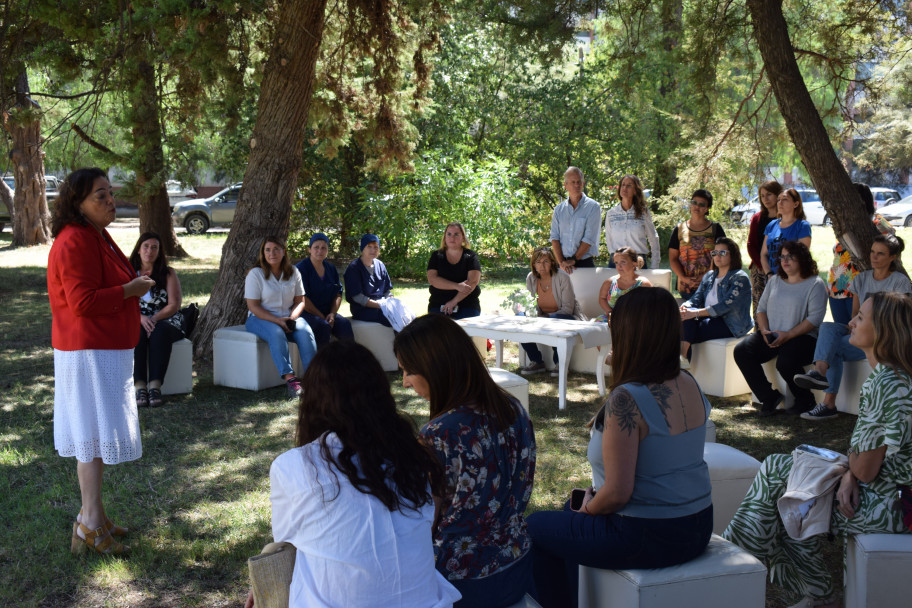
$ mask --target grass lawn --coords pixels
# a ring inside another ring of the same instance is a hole
[[[108,468],[104,486],[107,509],[114,520],[135,530],[127,539],[134,552],[128,560],[69,555],[69,536],[80,502],[73,459],[61,459],[53,450],[53,364],[45,273],[48,247],[9,249],[10,233],[0,234],[0,336],[0,512],[4,513],[0,534],[0,604],[22,606],[239,606],[247,592],[246,560],[270,540],[268,469],[272,459],[292,446],[295,409],[280,387],[256,393],[213,386],[210,365],[203,360],[195,364],[196,379],[193,394],[168,397],[165,407],[140,410],[144,454],[140,460]],[[588,435],[584,425],[600,406],[594,375],[570,374],[566,410],[557,410],[557,378],[537,376],[530,385],[530,408],[538,439],[538,467],[530,511],[560,507],[572,488],[586,484],[590,473],[585,457]],[[803,442],[844,451],[855,420],[845,415],[823,425],[782,416],[759,422],[745,397],[711,400],[719,440],[761,459],[768,453],[786,452]],[[181,239],[193,258],[175,262],[187,302],[205,303],[214,280],[225,234],[213,234]],[[497,308],[507,294],[522,286],[526,269],[514,268],[483,279],[483,312]],[[402,376],[391,372],[389,378],[399,405],[421,425],[429,415],[425,402],[400,386]],[[426,309],[427,283],[397,282],[397,294],[418,312]],[[815,228],[815,257],[826,267],[832,232]],[[137,229],[118,229],[111,234],[128,253],[138,235]],[[516,364],[516,344],[506,350],[506,368]],[[830,545],[836,576],[841,548]],[[770,586],[767,605],[777,605],[778,593]],[[901,230],[902,237],[912,236],[912,230]]]

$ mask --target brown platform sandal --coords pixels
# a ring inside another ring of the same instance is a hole
[[[105,531],[109,531],[112,536],[121,537],[126,536],[131,531],[127,528],[114,524],[111,519],[106,517],[106,519],[102,526]],[[81,517],[84,510],[81,509],[77,517],[77,523],[81,523]]]
[[[78,522],[74,522],[73,533],[71,544],[71,551],[75,556],[86,551],[92,551],[106,555],[125,555],[130,553],[130,547],[113,540],[110,532],[101,527],[91,530]],[[86,539],[79,537],[77,531],[81,529]],[[96,544],[96,538],[101,540]]]

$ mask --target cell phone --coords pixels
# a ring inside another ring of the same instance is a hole
[[[777,340],[779,336],[778,332],[772,332],[766,335],[767,343],[770,344]]]
[[[452,310],[450,314],[454,314],[459,311],[457,310],[459,309],[458,305],[455,305]],[[441,313],[447,314],[445,311],[445,305],[441,305],[440,310]]]
[[[586,493],[586,489],[574,488],[571,493],[570,506],[573,511],[579,511],[582,507],[584,498]]]
[[[798,450],[813,454],[830,461],[836,461],[840,459],[842,455],[837,452],[824,448],[820,448],[806,444],[802,444],[797,447]]]
[[[290,319],[285,319],[285,324],[289,331],[291,332],[295,330],[296,323],[294,320]]]

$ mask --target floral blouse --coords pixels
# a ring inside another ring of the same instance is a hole
[[[169,304],[167,290],[156,285],[140,299],[140,311],[143,316],[152,316]],[[182,311],[178,311],[167,320],[174,327],[182,331]]]
[[[531,544],[523,514],[531,496],[536,458],[536,447],[532,425],[527,413],[515,399],[510,399],[518,416],[510,427],[498,433],[489,417],[468,406],[460,406],[435,418],[421,429],[420,436],[433,450],[445,469],[448,491],[434,534],[436,568],[449,580],[481,578],[495,573],[522,557],[530,550]]]
[[[852,264],[850,252],[838,241],[833,247],[834,261],[828,273],[827,284],[829,297],[837,299],[843,299],[851,296],[850,288],[852,280],[860,271]],[[895,234],[895,230],[887,220],[875,213],[873,221],[874,225],[881,234]]]

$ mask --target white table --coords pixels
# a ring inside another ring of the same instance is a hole
[[[503,341],[530,342],[548,345],[557,348],[559,377],[559,409],[566,409],[566,383],[570,355],[575,344],[582,343],[586,349],[610,344],[610,332],[607,324],[581,321],[506,315],[483,315],[457,321],[469,335],[489,338],[495,341],[497,367],[502,367],[503,357]],[[599,381],[600,394],[604,394],[604,357],[599,357],[596,373]]]

